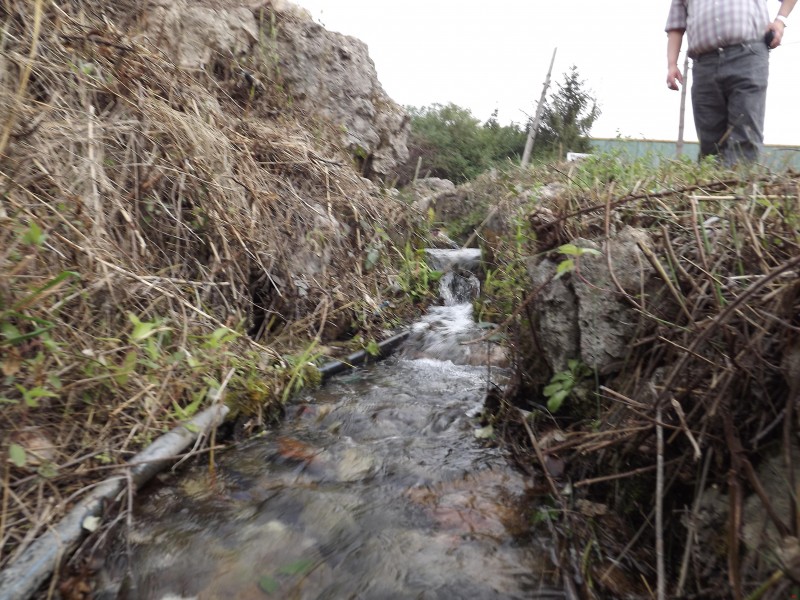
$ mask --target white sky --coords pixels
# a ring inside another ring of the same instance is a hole
[[[666,35],[663,31],[670,0],[546,0],[295,0],[328,29],[357,37],[367,44],[383,87],[398,104],[418,106],[452,103],[471,110],[476,119],[486,120],[497,107],[501,123],[522,122],[535,111],[554,46],[558,49],[552,77],[554,85],[574,63],[603,110],[591,131],[593,137],[628,137],[672,140],[677,138],[680,93],[666,88]],[[784,37],[784,45],[772,53],[764,143],[800,145],[800,8],[797,8]],[[686,140],[697,140],[691,115],[691,101],[687,93]],[[770,14],[777,14],[779,1],[769,0]]]

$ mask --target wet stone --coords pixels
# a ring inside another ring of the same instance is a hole
[[[336,469],[337,477],[339,481],[349,482],[360,481],[369,477],[372,473],[375,466],[373,458],[368,455],[362,450],[355,448],[347,448],[337,456]]]

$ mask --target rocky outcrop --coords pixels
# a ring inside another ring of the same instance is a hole
[[[653,269],[640,248],[639,244],[650,245],[649,235],[644,230],[627,227],[602,246],[594,241],[579,239],[572,242],[576,247],[596,250],[599,254],[584,254],[577,259],[577,267],[570,275],[548,282],[556,274],[560,261],[569,257],[530,259],[527,270],[535,288],[544,286],[536,304],[538,342],[548,364],[554,372],[565,371],[569,359],[578,358],[592,369],[605,370],[625,357],[639,321],[639,315],[619,288],[636,300],[653,285]],[[613,275],[608,264],[613,264]]]
[[[364,176],[393,177],[395,168],[407,159],[408,116],[402,108],[387,96],[380,83],[366,45],[357,39],[327,30],[313,21],[307,11],[285,0],[275,0],[253,4],[232,2],[222,5],[208,1],[194,2],[187,0],[152,0],[145,16],[143,33],[138,39],[158,48],[183,68],[213,71],[217,63],[248,65],[252,56],[269,62],[274,73],[274,84],[282,86],[299,108],[329,121],[340,130],[345,145],[360,162]]]
[[[297,18],[290,4],[288,8],[277,5],[271,6],[278,18],[270,42],[277,57],[281,77],[292,98],[309,111],[323,116],[341,128],[347,145],[362,162],[364,174],[391,177],[395,168],[408,158],[407,139],[410,119],[403,109],[388,97],[378,81],[375,66],[369,56],[367,46],[358,39],[327,30],[310,19]]]
[[[249,53],[259,37],[259,30],[253,11],[244,6],[213,7],[182,0],[151,0],[145,23],[145,30],[138,41],[148,42],[168,55],[178,66],[189,69],[212,68],[215,55],[225,58],[241,57]]]

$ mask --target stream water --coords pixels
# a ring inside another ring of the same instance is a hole
[[[481,364],[493,358],[484,345],[463,345],[458,342],[485,334],[472,322],[470,298],[477,290],[477,279],[460,269],[475,254],[453,251],[442,256],[456,267],[442,282],[445,306],[434,308],[413,330],[401,352],[383,362],[347,373],[293,401],[280,428],[218,457],[216,484],[211,486],[207,466],[197,466],[152,486],[138,497],[131,531],[111,551],[98,578],[99,598],[408,599],[562,598],[562,594],[542,584],[550,565],[546,548],[529,538],[529,523],[523,506],[526,479],[508,464],[502,452],[476,438],[477,419],[488,386],[504,384],[505,371]]]

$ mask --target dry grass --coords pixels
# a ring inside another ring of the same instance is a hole
[[[552,213],[534,213],[531,222],[541,251],[553,250],[577,237],[604,239],[625,224],[648,229],[655,242],[652,249],[642,248],[656,275],[656,285],[646,285],[646,295],[625,293],[621,287],[598,291],[623,297],[639,316],[638,330],[626,360],[598,376],[597,399],[572,407],[572,417],[560,421],[561,432],[554,436],[552,420],[544,419],[535,433],[512,427],[514,442],[567,465],[573,495],[559,498],[567,510],[568,535],[580,552],[592,548],[579,566],[563,555],[563,566],[595,581],[585,589],[588,596],[646,592],[638,575],[621,585],[621,564],[656,586],[659,538],[666,543],[668,594],[700,593],[704,597],[743,597],[770,579],[770,598],[786,594],[794,568],[776,559],[775,544],[798,536],[793,456],[800,420],[800,176],[793,173],[776,174],[719,172],[692,165],[663,166],[633,177],[602,162],[598,166],[565,168],[558,177],[567,187],[547,205]],[[703,493],[712,488],[724,491],[729,504],[727,514],[715,527],[722,541],[716,546],[698,533]],[[745,552],[743,537],[744,496],[754,493],[766,524],[760,550]],[[765,488],[755,468],[769,456],[781,456],[785,482],[776,498]],[[579,503],[588,500],[610,509],[609,516],[598,518],[594,528]],[[664,447],[659,465],[657,435],[659,427],[664,431]],[[663,499],[663,520],[655,514],[659,496]],[[603,573],[596,566],[617,565]],[[775,508],[788,500],[789,511]],[[607,258],[613,273],[614,256]],[[547,440],[538,449],[537,437]]]
[[[212,400],[225,374],[235,369],[226,396],[237,413],[263,420],[293,389],[314,378],[306,367],[319,345],[344,333],[378,302],[392,267],[382,262],[369,272],[361,267],[368,249],[381,249],[404,228],[404,209],[357,176],[330,125],[289,109],[280,88],[245,89],[234,65],[215,73],[181,71],[158,51],[137,44],[114,23],[135,23],[138,3],[5,1],[0,6],[0,156],[0,325],[2,494],[0,498],[0,568],[6,565],[92,485],[151,439]],[[258,331],[258,344],[242,334],[249,329]]]

